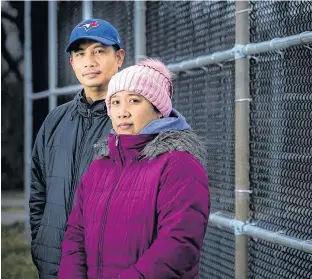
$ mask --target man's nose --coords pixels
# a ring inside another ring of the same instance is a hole
[[[94,55],[92,54],[86,54],[85,57],[85,68],[89,67],[93,67],[96,66],[97,63]]]

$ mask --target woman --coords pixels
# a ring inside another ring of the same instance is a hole
[[[198,278],[198,269],[200,254],[209,214],[209,202],[208,181],[204,168],[205,150],[196,136],[190,129],[183,116],[173,109],[171,99],[173,91],[171,74],[161,62],[147,59],[140,64],[127,68],[113,76],[109,84],[106,98],[108,113],[112,121],[113,129],[108,139],[100,144],[100,158],[93,161],[78,187],[75,205],[70,216],[62,248],[62,258],[58,275],[60,279],[74,279],[87,278],[91,279],[106,278],[133,279],[146,278],[151,279]]]

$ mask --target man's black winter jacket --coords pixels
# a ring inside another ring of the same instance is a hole
[[[67,221],[75,199],[75,193],[77,185],[93,159],[94,149],[94,144],[102,137],[108,135],[111,128],[111,122],[107,114],[106,106],[104,100],[95,102],[91,105],[87,104],[83,92],[79,92],[73,100],[54,109],[46,118],[37,136],[32,155],[32,174],[29,207],[30,205],[30,221],[32,236],[32,243],[31,247],[33,260],[39,271],[39,279],[56,279],[61,256],[61,246]]]

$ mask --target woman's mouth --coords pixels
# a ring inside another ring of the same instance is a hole
[[[133,124],[127,123],[122,123],[118,125],[118,128],[122,130],[126,130],[130,128]]]

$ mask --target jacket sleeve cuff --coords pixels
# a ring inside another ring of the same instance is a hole
[[[131,267],[123,272],[119,274],[120,275],[116,278],[119,279],[144,279],[144,277],[136,270],[134,266]]]

